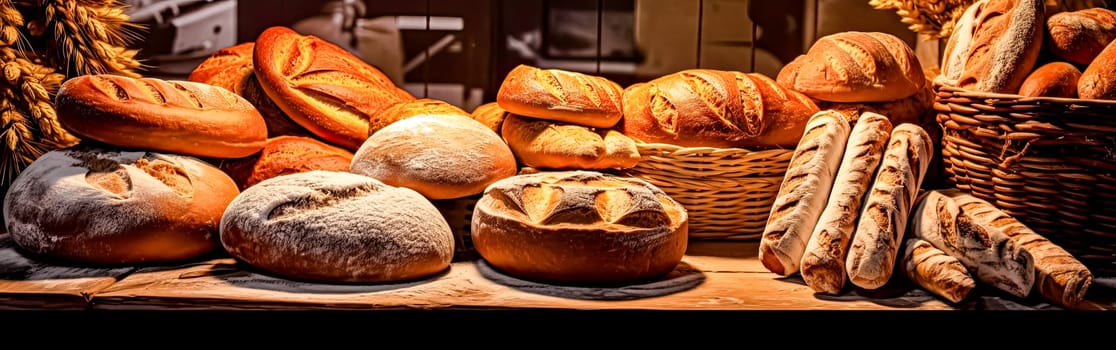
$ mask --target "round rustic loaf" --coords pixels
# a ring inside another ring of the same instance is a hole
[[[74,262],[96,264],[119,264],[160,262],[194,258],[218,248],[218,224],[226,207],[239,193],[235,183],[223,172],[211,165],[193,157],[137,151],[121,151],[83,146],[73,148],[49,151],[34,161],[14,180],[4,200],[3,213],[8,231],[18,245],[32,253]]]
[[[1042,97],[1077,98],[1077,94],[1078,83],[1083,73],[1074,65],[1070,63],[1061,61],[1054,61],[1042,65],[1035,69],[1023,82],[1018,93],[1020,96]]]
[[[449,225],[434,205],[420,194],[410,189],[390,186],[372,178],[345,172],[316,170],[271,178],[245,190],[231,202],[220,220],[220,240],[225,249],[234,257],[254,267],[288,278],[313,281],[348,283],[374,283],[410,280],[431,276],[448,268],[454,253],[454,237]]]
[[[911,96],[921,89],[925,82],[921,65],[912,48],[893,34],[881,32],[846,31],[827,35],[817,40],[806,53],[797,57],[780,70],[776,79],[783,86],[818,100],[834,102],[878,102],[895,100]]]
[[[1061,12],[1050,16],[1046,21],[1046,47],[1050,53],[1069,62],[1084,65],[1090,64],[1108,43],[1116,39],[1116,11],[1101,7],[1095,7],[1081,10]]]
[[[269,138],[261,151],[248,157],[222,160],[217,164],[219,168],[227,173],[239,186],[243,190],[267,179],[283,175],[314,170],[348,171],[353,155],[350,151],[331,145],[310,137],[284,135],[276,137]]]
[[[684,207],[652,184],[636,178],[623,177],[596,172],[575,170],[544,172],[519,175],[496,182],[486,190],[475,206],[471,224],[471,235],[476,252],[493,267],[511,276],[536,281],[566,284],[618,284],[653,279],[673,271],[680,262],[686,250],[688,237],[688,216]]]

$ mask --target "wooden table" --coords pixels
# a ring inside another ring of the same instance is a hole
[[[1035,296],[1022,301],[979,286],[970,299],[954,306],[900,279],[878,290],[868,291],[850,289],[838,296],[817,295],[798,277],[782,278],[765,270],[756,258],[757,242],[694,241],[677,269],[662,279],[646,283],[604,288],[560,286],[530,282],[505,275],[493,269],[481,259],[465,257],[455,260],[447,271],[423,280],[400,283],[369,285],[341,285],[294,281],[262,273],[227,256],[169,265],[99,269],[63,266],[35,260],[20,252],[6,234],[0,234],[0,309],[131,310],[520,310],[944,310],[1034,310],[1059,308]],[[1112,287],[1097,282],[1089,292],[1090,308],[1116,311],[1116,293]]]

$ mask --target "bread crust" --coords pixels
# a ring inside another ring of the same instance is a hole
[[[1100,54],[1097,55],[1093,62],[1086,67],[1078,81],[1077,91],[1079,98],[1084,99],[1112,100],[1116,99],[1116,43],[1115,39],[1113,43],[1109,43]]]
[[[907,278],[920,287],[955,304],[965,300],[976,286],[976,282],[967,268],[958,260],[924,240],[909,236],[905,241],[901,259],[902,271]]]
[[[911,47],[893,34],[880,32],[845,31],[828,35],[817,40],[805,54],[799,56],[780,70],[776,80],[782,85],[818,100],[834,102],[879,102],[897,100],[911,96],[923,88],[925,81],[921,64]]]
[[[611,128],[619,121],[623,114],[622,99],[623,88],[616,83],[606,78],[582,73],[556,69],[544,69],[527,65],[518,65],[506,75],[497,92],[497,102],[500,107],[512,113],[530,117],[598,128]]]
[[[1116,39],[1116,11],[1101,7],[1094,7],[1073,11],[1060,12],[1050,16],[1046,21],[1046,46],[1048,51],[1054,55],[1069,62],[1082,65],[1089,65],[1097,56],[1112,40]]]
[[[242,191],[264,180],[283,175],[314,170],[348,171],[352,161],[353,153],[345,149],[328,144],[311,137],[284,135],[270,138],[261,151],[248,157],[222,160],[217,164],[219,168],[227,173],[237,184]]]
[[[1035,69],[1024,81],[1021,86],[1018,94],[1023,96],[1038,97],[1078,98],[1077,88],[1082,73],[1077,67],[1070,63],[1059,61],[1055,61],[1043,65]]]
[[[1041,50],[1045,29],[1045,6],[1043,0],[981,0],[972,4],[960,19],[947,45],[943,58],[943,73],[950,85],[977,91],[1016,94],[1023,81],[1034,68]]]
[[[503,122],[501,135],[520,163],[526,166],[543,169],[559,169],[570,170],[575,169],[592,170],[625,169],[634,167],[640,159],[636,144],[632,139],[612,129],[591,128],[579,125],[525,117],[510,113]]]

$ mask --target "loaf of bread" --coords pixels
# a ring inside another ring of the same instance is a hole
[[[980,0],[973,3],[956,23],[955,28],[946,45],[941,64],[943,83],[975,91],[1015,94],[1028,74],[1033,70],[1040,54],[1045,30],[1044,0]]]
[[[313,35],[303,35],[286,27],[277,26],[267,28],[257,37],[253,54],[253,63],[258,81],[268,96],[294,121],[323,140],[350,150],[357,150],[368,136],[369,121],[383,110],[397,103],[414,100],[411,94],[395,85],[385,74],[341,47]]]
[[[922,125],[926,128],[930,124],[937,123],[934,119],[935,113],[932,108],[934,103],[935,93],[932,82],[928,79],[924,87],[914,94],[905,98],[890,101],[876,102],[839,102],[817,101],[818,108],[822,110],[834,110],[845,115],[854,126],[860,117],[868,112],[882,115],[888,118],[894,126],[904,123],[910,123]]]
[[[1050,16],[1046,21],[1046,49],[1052,54],[1066,61],[1082,65],[1089,65],[1105,47],[1116,38],[1116,12],[1101,6],[1073,11],[1061,12]]]
[[[484,125],[460,111],[451,113],[414,115],[390,124],[371,135],[355,153],[350,168],[352,173],[373,177],[389,185],[414,189],[431,200],[459,198],[479,194],[491,183],[516,174],[517,166],[515,156],[501,137]]]
[[[509,72],[501,84],[497,93],[497,104],[508,112],[525,116],[599,128],[612,128],[623,115],[622,100],[623,87],[604,77],[557,69],[543,69],[527,65],[519,65]]]
[[[286,278],[321,282],[376,283],[412,280],[431,276],[448,268],[454,252],[454,235],[446,220],[431,202],[413,190],[390,186],[372,178],[345,172],[316,170],[280,176],[265,180],[243,192],[231,202],[220,220],[220,242],[230,255],[252,266]]]
[[[489,102],[477,106],[470,114],[471,117],[476,120],[487,126],[495,132],[499,134],[501,131],[502,123],[508,114],[507,111],[500,107],[497,102]]]
[[[819,109],[810,99],[798,92],[768,83],[770,78],[738,72],[707,69],[690,69],[654,79],[648,82],[633,84],[624,90],[624,116],[616,129],[632,138],[647,143],[663,143],[686,147],[746,148],[751,149],[792,148],[796,146],[807,121]]]
[[[789,276],[798,272],[807,244],[824,209],[842,159],[851,130],[848,122],[840,113],[826,110],[814,114],[807,124],[800,142],[795,149],[772,207],[760,240],[758,258],[766,269],[782,276]]]
[[[862,115],[852,129],[840,164],[826,203],[807,243],[800,267],[802,278],[810,288],[819,293],[839,294],[845,285],[847,278],[844,266],[850,240],[854,232],[861,207],[882,157],[893,127],[888,118],[882,115],[868,112]]]
[[[882,160],[866,198],[853,235],[846,261],[846,271],[852,284],[865,289],[877,289],[889,282],[896,267],[896,260],[907,226],[908,218],[933,155],[933,144],[926,130],[914,124],[905,123],[894,127]]]
[[[243,97],[255,107],[264,118],[267,128],[269,138],[283,135],[312,136],[311,133],[294,122],[280,109],[262,89],[257,81],[253,67],[252,55],[254,50],[254,42],[247,42],[218,50],[204,60],[194,69],[190,73],[187,80],[226,88],[234,93]]]
[[[598,128],[520,116],[515,114],[508,114],[502,125],[502,136],[520,163],[526,166],[544,169],[575,169],[590,170],[627,169],[635,166],[640,158],[635,142],[625,135],[612,129]]]
[[[964,300],[976,286],[976,282],[967,268],[958,260],[924,240],[909,235],[905,241],[901,261],[903,274],[911,281],[918,286],[955,304]]]
[[[352,162],[353,153],[345,149],[328,144],[311,137],[285,135],[269,138],[261,151],[248,157],[232,159],[224,159],[217,162],[217,166],[228,174],[237,184],[242,191],[264,180],[282,175],[317,170],[342,171],[348,171]]]
[[[55,96],[54,105],[60,125],[78,136],[115,146],[213,158],[238,158],[247,156],[259,151],[267,140],[267,128],[263,117],[251,103],[226,89],[201,83],[150,78],[133,78],[116,75],[85,75],[65,80]]]
[[[896,100],[910,96],[923,88],[925,81],[922,71],[922,66],[912,48],[893,34],[881,32],[844,31],[824,36],[818,39],[805,54],[800,55],[781,69],[777,77],[778,82],[784,86],[818,100],[836,102],[879,102]]]
[[[469,114],[460,108],[447,102],[431,98],[421,98],[415,100],[397,103],[370,118],[369,127],[369,136],[390,124],[400,120],[419,115],[429,114],[432,115],[445,115],[447,114],[468,116]]]
[[[1111,41],[1086,68],[1079,79],[1077,89],[1078,97],[1082,99],[1090,99],[1111,100],[1116,99],[1116,40]]]
[[[239,193],[236,185],[223,171],[194,157],[139,151],[125,151],[79,145],[75,147],[47,152],[26,167],[12,183],[4,199],[3,212],[7,230],[17,244],[28,252],[49,258],[81,264],[109,265],[166,262],[196,258],[218,248],[218,223],[226,207]]]
[[[999,211],[988,207],[981,208],[973,201],[974,197],[964,195],[960,190],[952,188],[928,191],[920,197],[911,215],[911,235],[926,241],[962,262],[980,281],[1017,297],[1024,298],[1029,294],[1035,280],[1035,267],[1032,255],[1003,232],[1002,223],[992,223]]]
[[[654,279],[674,270],[684,255],[688,241],[688,216],[685,208],[655,186],[638,178],[610,175],[598,172],[577,170],[573,171],[549,171],[515,176],[498,181],[488,188],[476,204],[471,223],[471,235],[477,253],[493,267],[509,275],[525,279],[552,283],[613,285]]]
[[[1048,97],[1077,98],[1077,86],[1082,73],[1077,67],[1070,63],[1059,61],[1054,61],[1042,65],[1037,68],[1025,79],[1020,88],[1018,94],[1023,96],[1040,97]]]

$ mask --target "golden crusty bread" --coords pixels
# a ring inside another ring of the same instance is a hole
[[[615,130],[600,128],[591,128],[585,126],[526,117],[513,114],[509,114],[503,123],[501,135],[521,163],[526,166],[545,169],[582,169],[589,170],[626,169],[635,166],[640,157],[635,142],[630,138]]]
[[[1020,88],[1018,94],[1023,96],[1038,97],[1050,97],[1077,98],[1077,88],[1082,72],[1074,65],[1067,62],[1055,61],[1043,65],[1037,68],[1025,79]]]
[[[1106,46],[1104,50],[1086,67],[1078,81],[1077,90],[1079,98],[1084,99],[1098,99],[1111,100],[1116,99],[1116,43],[1116,39]]]
[[[895,100],[907,97],[919,91],[925,83],[921,65],[911,47],[893,34],[880,32],[845,31],[828,35],[817,40],[805,54],[800,55],[781,69],[776,78],[781,85],[818,100],[836,102],[875,102]]]
[[[489,102],[478,106],[470,113],[471,117],[492,129],[495,132],[500,133],[502,124],[507,115],[507,111],[500,107],[497,102]]]
[[[306,129],[325,140],[351,150],[356,150],[368,136],[369,121],[380,112],[396,103],[414,100],[413,96],[397,86],[383,73],[346,50],[334,44],[312,35],[303,35],[286,27],[276,26],[264,30],[257,39],[253,53],[253,64],[261,87],[290,118]]]
[[[1116,11],[1101,7],[1095,7],[1075,11],[1061,12],[1050,16],[1046,21],[1046,50],[1058,57],[1072,63],[1087,65],[1094,60],[1107,44],[1116,38]]]
[[[556,69],[546,69],[525,65],[519,65],[510,71],[505,77],[497,93],[497,102],[501,107],[509,112],[525,116],[593,127],[606,128],[613,127],[620,119],[623,113],[621,97],[623,88],[611,80],[601,77],[587,74]]]
[[[369,124],[369,136],[390,124],[400,120],[419,115],[428,114],[439,114],[470,115],[460,108],[444,101],[430,98],[421,98],[415,100],[398,103],[384,110],[371,118]]]
[[[301,136],[285,135],[269,138],[261,151],[248,157],[222,160],[217,164],[219,168],[227,173],[237,184],[242,191],[264,180],[283,175],[314,170],[348,171],[353,157],[353,153],[345,149],[328,144],[314,138]]]
[[[1015,94],[1028,74],[1033,70],[1041,50],[1045,25],[1043,0],[980,0],[969,6],[957,22],[956,27],[948,41],[942,56],[942,83],[976,91]]]

